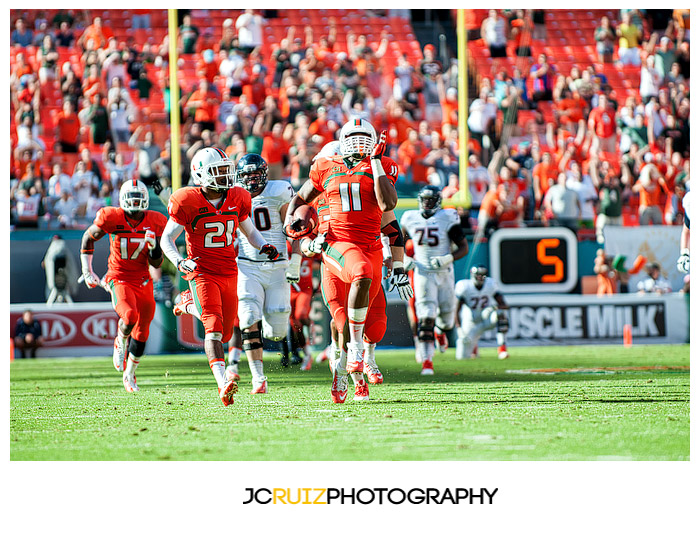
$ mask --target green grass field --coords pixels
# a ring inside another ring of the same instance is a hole
[[[330,375],[326,364],[316,365],[310,373],[280,368],[276,355],[266,355],[266,370],[272,391],[267,395],[250,395],[250,375],[243,361],[241,389],[233,406],[223,408],[205,358],[197,354],[145,356],[137,374],[140,393],[127,394],[109,358],[18,360],[11,364],[10,448],[12,460],[609,460],[688,460],[690,452],[690,381],[688,344],[661,346],[514,347],[509,360],[497,361],[494,349],[482,349],[480,360],[456,362],[453,349],[435,359],[435,376],[421,376],[411,350],[378,351],[377,360],[385,376],[385,384],[370,387],[370,402],[353,402],[352,387],[345,405],[330,403]],[[588,371],[531,374],[522,370],[584,368]],[[635,367],[631,370],[589,370],[598,367]]]

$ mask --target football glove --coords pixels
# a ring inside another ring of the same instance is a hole
[[[187,274],[195,272],[197,268],[196,260],[198,257],[195,259],[191,259],[187,258],[179,261],[177,267],[180,272]]]
[[[259,249],[259,254],[266,255],[269,261],[273,261],[278,259],[280,255],[275,246],[269,244],[265,244]]]
[[[290,284],[294,284],[299,282],[300,278],[300,272],[301,256],[298,254],[292,254],[289,265],[285,273],[286,280]]]
[[[307,244],[307,250],[311,253],[318,254],[322,252],[325,241],[326,234],[322,233],[312,240]]]
[[[82,274],[84,282],[88,288],[95,288],[100,286],[100,279],[95,272],[91,270],[85,270]]]
[[[401,299],[407,302],[413,295],[413,291],[407,274],[405,273],[403,268],[396,268],[389,280],[389,291],[396,289]]]
[[[381,132],[378,140],[373,149],[371,154],[371,158],[376,159],[381,159],[385,151],[386,147],[386,132],[385,130]]]
[[[677,268],[679,272],[685,273],[689,273],[690,264],[689,249],[683,249],[680,256],[677,261]]]
[[[443,267],[447,266],[453,262],[454,258],[452,254],[446,254],[446,255],[435,257],[430,260],[430,264],[433,269],[439,269]]]
[[[151,250],[155,249],[156,245],[156,236],[155,232],[149,230],[145,232],[145,236],[144,239],[147,246],[149,250]]]

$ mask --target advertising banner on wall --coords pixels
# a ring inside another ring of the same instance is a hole
[[[682,226],[670,226],[660,225],[656,226],[622,227],[616,226],[606,226],[604,230],[605,246],[606,255],[623,255],[627,258],[626,267],[629,269],[637,256],[642,255],[650,262],[657,262],[660,266],[661,275],[670,281],[672,290],[677,291],[683,287],[683,279],[684,275],[677,270],[676,265],[680,250],[679,242]],[[630,291],[636,291],[638,282],[648,277],[646,272],[642,269],[639,273],[631,276],[629,284]]]

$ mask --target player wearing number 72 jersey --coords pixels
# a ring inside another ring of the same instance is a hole
[[[143,354],[149,333],[149,327],[155,312],[155,305],[152,281],[149,274],[149,265],[159,267],[163,260],[163,254],[158,242],[166,223],[166,218],[160,213],[148,210],[148,190],[141,181],[133,180],[124,183],[120,189],[120,207],[106,207],[99,210],[93,223],[84,233],[81,246],[81,259],[83,278],[88,287],[93,288],[100,284],[99,279],[91,267],[95,241],[108,234],[110,242],[110,253],[108,259],[108,271],[104,278],[112,298],[112,304],[119,317],[118,330],[114,345],[113,364],[118,371],[123,372],[123,382],[127,392],[135,392],[139,390],[136,383],[135,371]],[[127,342],[130,336],[127,359]]]

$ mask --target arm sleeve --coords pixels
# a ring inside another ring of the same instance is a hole
[[[178,263],[184,258],[180,254],[175,243],[175,241],[182,232],[184,227],[178,223],[171,217],[167,222],[163,230],[160,242],[161,248],[165,256],[177,267]]]
[[[258,250],[267,243],[264,238],[261,234],[255,227],[251,219],[249,218],[244,219],[246,220],[240,221],[239,228],[246,237],[251,245]]]

